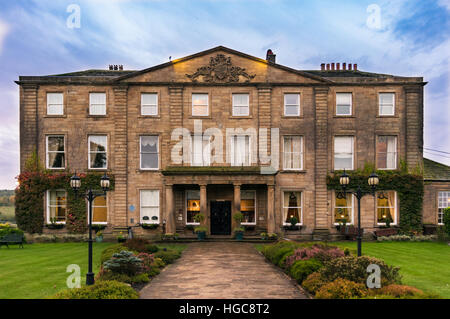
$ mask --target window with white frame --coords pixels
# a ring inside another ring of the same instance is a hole
[[[285,225],[291,225],[293,218],[297,219],[297,225],[302,225],[302,193],[298,191],[283,191],[283,219]]]
[[[65,168],[65,140],[64,136],[46,136],[46,148],[47,152],[46,161],[46,165],[48,169],[61,169]]]
[[[232,94],[232,112],[233,116],[249,116],[249,94]]]
[[[288,93],[289,94],[284,94],[284,116],[300,116],[300,94],[296,94]]]
[[[352,93],[336,93],[336,115],[339,116],[347,116],[352,115]]]
[[[93,213],[92,218],[92,223],[99,224],[106,224],[107,222],[107,201],[106,196],[99,196],[94,199],[92,205],[92,209]]]
[[[63,100],[63,93],[47,93],[47,115],[64,115]]]
[[[90,103],[89,114],[92,115],[106,115],[106,93],[90,93]]]
[[[376,145],[377,152],[377,167],[380,169],[397,169],[397,136],[377,136],[377,147]]]
[[[200,191],[198,190],[189,190],[187,191],[186,192],[186,224],[198,224],[194,219],[195,216],[200,213]]]
[[[353,195],[351,194],[346,194],[346,197],[343,197],[339,196],[336,192],[335,196],[334,219],[336,225],[339,224],[352,224],[353,222]]]
[[[140,136],[140,168],[148,170],[155,170],[159,168],[159,156],[158,135],[151,135],[147,136]]]
[[[382,116],[391,116],[395,115],[395,93],[379,93],[379,115]]]
[[[88,139],[89,166],[89,169],[107,169],[107,135],[90,135]]]
[[[251,166],[251,152],[250,135],[232,135],[231,138],[231,166]]]
[[[211,159],[211,148],[210,137],[205,135],[206,136],[200,135],[191,135],[191,144],[192,148],[191,153],[191,166],[209,166]]]
[[[65,223],[66,219],[67,201],[67,194],[65,190],[47,190],[47,223]]]
[[[158,115],[158,94],[154,93],[142,93],[141,96],[141,115],[154,116]]]
[[[377,223],[381,225],[385,225],[388,219],[390,224],[395,225],[397,222],[397,193],[394,191],[384,191],[376,193],[377,203]]]
[[[284,161],[283,160],[285,170],[303,170],[303,136],[285,136],[284,139],[283,149],[283,153]]]
[[[241,212],[243,216],[242,224],[245,225],[256,225],[256,205],[255,207],[256,199],[256,191],[252,190],[241,190],[241,200],[240,204],[241,208]]]
[[[334,170],[342,170],[344,169],[353,170],[354,162],[354,136],[336,136],[334,139]]]
[[[443,225],[444,223],[444,210],[449,207],[450,207],[450,193],[449,191],[445,191],[443,192],[439,192],[438,195],[438,224]]]
[[[192,116],[208,116],[209,114],[209,109],[208,94],[204,94],[194,93],[196,94],[192,94]]]
[[[148,223],[159,224],[160,206],[160,195],[159,190],[140,190],[140,217],[141,223]]]

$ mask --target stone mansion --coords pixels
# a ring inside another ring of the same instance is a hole
[[[17,82],[20,87],[20,162],[22,172],[27,159],[35,150],[48,170],[59,172],[107,172],[115,177],[115,188],[104,197],[99,197],[94,201],[93,222],[107,225],[106,232],[145,222],[162,225],[155,230],[135,228],[141,235],[157,233],[164,229],[167,233],[192,234],[195,214],[204,213],[209,236],[231,236],[235,225],[232,215],[241,211],[244,217],[243,224],[250,235],[265,232],[282,234],[295,217],[299,229],[293,234],[300,239],[337,233],[335,225],[344,219],[349,223],[356,223],[356,201],[351,195],[341,198],[327,188],[326,176],[338,169],[350,171],[363,168],[366,163],[373,163],[377,170],[397,170],[402,160],[411,168],[424,166],[423,153],[423,89],[426,84],[422,77],[405,77],[359,71],[356,64],[338,63],[322,64],[318,70],[298,70],[278,64],[271,49],[263,59],[220,46],[139,71],[128,71],[119,66],[112,66],[107,70],[91,70],[48,76],[20,76]],[[442,223],[442,209],[450,205],[450,169],[442,165],[440,173],[430,178],[425,190],[423,222],[434,224]],[[362,199],[362,228],[372,230],[384,225],[387,217],[393,226],[399,222],[399,201],[396,191],[386,191],[383,198],[367,196]],[[48,224],[52,218],[63,224],[66,219],[66,191],[50,188],[45,195],[45,219]]]

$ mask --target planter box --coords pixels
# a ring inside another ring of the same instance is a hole
[[[398,229],[394,228],[382,228],[377,230],[373,233],[378,237],[385,236],[390,236],[399,234],[398,233]]]
[[[302,226],[283,226],[284,230],[287,231],[300,231],[302,228]]]

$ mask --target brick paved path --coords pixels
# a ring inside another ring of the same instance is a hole
[[[298,288],[294,282],[274,266],[265,261],[264,257],[259,254],[251,243],[222,242],[208,243],[190,243],[183,253],[182,257],[173,264],[165,268],[159,275],[140,291],[141,298],[148,299],[163,299],[167,298],[180,299],[201,299],[206,298],[223,299],[237,299],[266,298],[270,299],[289,298],[302,299],[306,297]]]

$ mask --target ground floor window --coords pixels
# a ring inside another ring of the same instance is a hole
[[[47,223],[58,222],[63,223],[66,221],[67,199],[67,194],[65,190],[49,190],[47,193]]]
[[[152,223],[159,224],[160,202],[159,190],[140,190],[140,217],[141,223]]]
[[[186,191],[186,224],[196,224],[194,218],[199,212],[200,214],[200,191],[196,190],[188,190],[190,191]]]
[[[284,224],[291,224],[291,219],[296,218],[299,225],[302,223],[302,193],[297,191],[284,191],[283,194],[283,204]]]
[[[395,191],[386,191],[382,192],[377,192],[377,223],[385,225],[388,219],[391,224],[396,224],[397,220],[397,195]]]
[[[92,204],[92,212],[93,210],[92,221],[94,223],[107,223],[107,203],[106,196],[100,196],[95,198]]]
[[[338,196],[338,193],[336,193],[335,197],[334,218],[335,224],[352,224],[353,222],[353,195],[351,194],[346,194],[346,197],[344,197]]]
[[[450,207],[450,192],[439,192],[438,197],[438,224],[444,225],[444,212],[445,208]]]
[[[242,190],[244,191],[241,191],[241,212],[243,215],[243,219],[242,224],[253,225],[257,224],[256,223],[256,218],[255,201],[256,193],[257,192],[249,190],[251,191]]]

